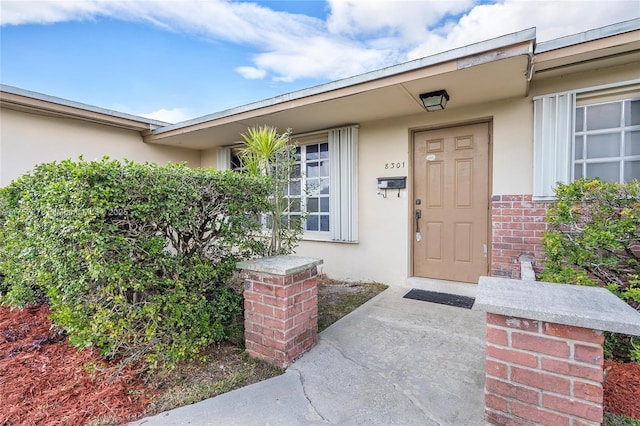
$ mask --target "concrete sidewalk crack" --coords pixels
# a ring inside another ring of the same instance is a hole
[[[309,397],[305,388],[304,379],[302,373],[298,370],[290,366],[289,371],[295,372],[300,383],[304,396],[312,410],[314,414],[320,418],[323,423],[331,423],[318,411]]]
[[[339,346],[335,343],[328,339],[324,339],[323,341],[328,344],[336,350],[341,356],[357,365],[366,370],[380,377],[392,386],[404,398],[409,401],[412,406],[413,406],[421,412],[428,418],[432,420],[438,424],[441,424],[439,420],[434,417],[432,413],[428,412],[424,407],[417,403],[410,397],[403,392],[400,385],[390,380],[379,372],[362,363],[357,360],[352,358],[345,354]]]

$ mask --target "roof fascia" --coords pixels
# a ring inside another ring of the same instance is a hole
[[[544,42],[538,43],[535,48],[535,54],[538,54],[550,51],[564,48],[604,38],[638,30],[640,29],[640,18],[630,20],[572,35]]]
[[[383,79],[449,62],[456,61],[472,56],[494,51],[499,51],[507,47],[528,42],[534,43],[536,31],[534,27],[521,31],[422,58],[355,76],[300,90],[211,114],[176,124],[163,127],[153,130],[153,136],[178,130],[183,134],[185,128],[261,109],[286,103],[291,101],[323,94]],[[484,56],[482,63],[503,59],[500,54]],[[460,64],[460,68],[477,65],[477,63]]]
[[[5,85],[0,85],[0,102],[3,107],[13,108],[61,116],[125,128],[140,131],[150,130],[169,125],[169,123],[115,111],[43,94]]]

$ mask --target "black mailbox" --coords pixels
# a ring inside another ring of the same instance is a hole
[[[378,185],[378,189],[402,189],[406,188],[406,177],[377,177]]]

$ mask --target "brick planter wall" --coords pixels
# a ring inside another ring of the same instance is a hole
[[[291,256],[281,256],[240,263],[245,288],[244,292],[245,304],[245,338],[246,350],[250,357],[261,359],[284,369],[304,352],[317,344],[317,322],[318,318],[317,295],[317,265],[322,262],[315,259],[302,258]]]
[[[603,420],[603,348],[604,334],[600,331],[577,327],[488,313],[486,335],[486,375],[485,390],[486,416],[489,423],[499,425],[515,424],[580,425],[599,425]]]
[[[491,275],[501,277],[520,279],[520,256],[526,255],[538,260],[542,258],[542,252],[541,239],[546,228],[545,216],[548,202],[533,202],[531,194],[519,195],[496,195],[492,196],[491,216],[492,220],[492,240]]]
[[[486,312],[485,411],[487,423],[497,425],[551,425],[557,426],[599,425],[603,418],[603,353],[604,331],[640,336],[640,313],[604,288],[528,281],[491,277],[480,277],[473,309]]]

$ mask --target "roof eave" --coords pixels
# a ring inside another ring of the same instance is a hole
[[[535,55],[553,50],[561,49],[579,44],[597,40],[608,37],[623,34],[629,32],[640,30],[640,18],[634,19],[591,30],[544,42],[538,43],[535,48]]]
[[[94,106],[26,90],[6,85],[0,85],[0,104],[4,108],[14,109],[47,115],[60,116],[139,131],[149,131],[169,125],[169,123],[101,108]]]
[[[183,122],[153,130],[153,136],[164,136],[168,133],[180,133],[187,131],[189,127],[196,126],[237,115],[285,104],[292,101],[324,94],[359,85],[442,64],[482,54],[487,52],[498,51],[507,47],[524,43],[530,43],[532,47],[536,34],[535,27],[521,31],[422,58],[359,75],[296,91],[207,115]],[[504,59],[500,54],[487,56],[482,60],[489,61]],[[470,63],[465,66],[473,66],[477,63]]]

